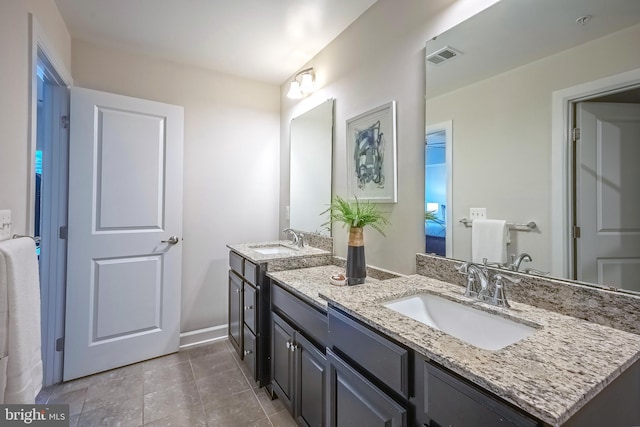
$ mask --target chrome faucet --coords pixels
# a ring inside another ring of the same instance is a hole
[[[290,228],[283,229],[283,233],[286,233],[291,234],[292,243],[296,245],[299,249],[304,247],[304,235],[301,233],[294,230]]]
[[[521,263],[524,261],[531,262],[532,260],[531,256],[526,253],[522,253],[517,256],[517,259],[515,254],[511,254],[511,264],[509,265],[509,269],[513,271],[519,271]]]
[[[521,280],[500,274],[495,274],[493,283],[491,282],[489,272],[486,265],[482,266],[471,262],[467,262],[455,267],[459,272],[467,276],[467,284],[464,296],[478,299],[480,301],[488,303],[496,306],[510,308],[505,291],[504,280],[515,284]]]
[[[465,292],[465,296],[470,297],[479,297],[480,294],[487,292],[489,284],[488,273],[486,267],[481,267],[480,265],[469,262],[467,262],[455,268],[462,274],[467,275],[467,284]]]

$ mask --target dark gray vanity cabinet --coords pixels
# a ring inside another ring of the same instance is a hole
[[[451,426],[478,427],[491,426],[528,427],[541,426],[541,423],[458,376],[428,361],[424,361],[424,407],[425,425],[434,426]]]
[[[267,385],[270,377],[270,297],[269,286],[270,282],[265,275],[266,265],[256,264],[232,251],[229,254],[229,323],[229,340],[259,386]]]
[[[329,346],[327,350],[328,370],[327,403],[328,427],[344,427],[356,425],[393,427],[410,425],[410,378],[410,352],[343,313],[331,308],[328,312],[329,338]]]
[[[272,328],[271,332],[272,342],[272,387],[299,425],[320,427],[327,425],[325,419],[326,377],[327,361],[324,353],[327,330],[326,314],[290,293],[273,282],[272,287]]]

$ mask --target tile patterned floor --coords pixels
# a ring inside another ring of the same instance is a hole
[[[259,389],[247,373],[243,365],[227,340],[221,340],[214,343],[193,347],[173,354],[46,388],[38,396],[37,403],[66,403],[70,405],[71,427],[89,427],[98,426],[113,427],[164,426],[187,427],[228,426],[282,427],[295,426],[295,422],[278,399],[272,401],[263,389]]]

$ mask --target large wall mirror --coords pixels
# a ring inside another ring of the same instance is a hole
[[[331,200],[333,128],[333,114],[334,99],[329,99],[316,107],[292,119],[290,129],[290,205],[289,209],[290,227],[299,230],[307,231],[329,236],[331,232],[330,228],[322,225],[326,220],[326,216],[319,215],[329,207]]]
[[[451,121],[452,147],[451,232],[446,235],[452,242],[452,258],[470,261],[472,228],[459,221],[469,217],[471,208],[486,208],[486,217],[524,225],[534,221],[536,228],[518,227],[510,232],[509,254],[530,254],[521,265],[532,272],[640,292],[640,194],[636,189],[640,180],[640,74],[640,2],[636,0],[503,0],[426,43],[426,126]],[[575,144],[571,141],[571,129],[582,126],[580,137]],[[599,253],[597,248],[620,247],[619,252]]]

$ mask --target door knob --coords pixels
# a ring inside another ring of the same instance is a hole
[[[175,236],[170,236],[168,240],[162,240],[161,243],[167,243],[173,245],[177,244],[179,241],[180,240],[179,237]]]

